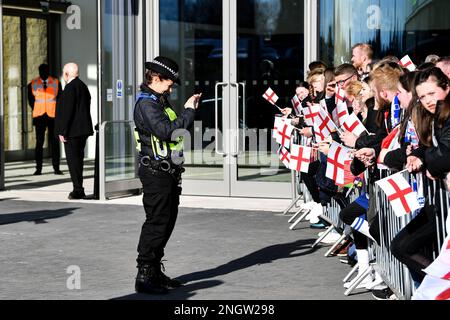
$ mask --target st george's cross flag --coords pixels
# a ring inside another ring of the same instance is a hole
[[[320,114],[321,106],[317,104],[312,104],[314,105],[310,105],[305,108],[302,108],[302,112],[304,116],[304,120],[306,124],[306,125],[311,127],[314,126],[315,120],[316,117]]]
[[[359,137],[363,132],[367,132],[367,130],[365,127],[356,115],[356,114],[353,113],[347,117],[344,122],[342,126],[345,130],[345,131],[350,132],[356,136]]]
[[[291,160],[291,156],[289,150],[281,146],[278,152],[281,161],[285,166],[285,167],[289,169]]]
[[[338,103],[342,103],[345,102],[346,93],[345,93],[344,89],[336,85],[335,94],[335,100],[336,106]]]
[[[347,103],[345,102],[339,102],[336,106],[332,113],[332,116],[333,120],[337,126],[342,127],[344,124],[346,120],[350,115],[348,110]]]
[[[315,117],[314,122],[316,124],[319,131],[324,138],[325,138],[329,137],[334,130],[337,129],[336,125],[331,119],[327,111],[322,108],[321,108],[318,115]]]
[[[411,73],[412,72],[416,71],[416,67],[409,56],[410,55],[406,55],[400,60],[398,64],[404,68],[408,69]]]
[[[302,114],[301,111],[301,103],[297,95],[295,95],[291,100],[292,106],[293,104],[293,109],[296,115],[298,116]]]
[[[267,101],[273,105],[277,105],[276,104],[279,99],[279,98],[273,90],[269,87],[266,92],[265,92],[263,96]]]
[[[293,144],[291,145],[290,154],[291,154],[290,159],[290,164],[289,168],[292,170],[299,172],[308,173],[309,171],[309,167],[311,160],[311,156],[312,148]]]
[[[276,116],[275,117],[273,132],[272,136],[274,140],[278,142],[280,140],[279,135],[280,137],[279,131],[284,123],[285,122],[285,118],[284,117]]]
[[[284,121],[278,129],[278,135],[276,141],[278,143],[283,147],[288,148],[290,148],[292,136],[292,134],[295,129],[296,128],[287,122],[289,121]]]
[[[414,293],[411,300],[415,301],[419,300],[428,301],[446,301],[450,300],[450,281],[440,279],[432,276],[426,275],[419,287]]]
[[[318,143],[325,141],[326,137],[323,135],[319,129],[319,127],[314,122],[313,127],[313,133],[315,138],[315,142]]]
[[[381,180],[377,181],[376,183],[385,193],[394,212],[397,217],[401,217],[409,214],[420,208],[420,205],[417,199],[417,195],[407,181],[402,175],[402,173],[398,173]]]
[[[335,142],[332,142],[327,158],[327,162],[326,177],[333,180],[339,185],[344,185],[345,179],[345,163],[349,160],[349,156],[351,149],[347,148],[342,145]]]
[[[433,262],[433,263],[424,270],[426,274],[444,280],[450,281],[450,234],[445,240],[443,245],[437,258]]]

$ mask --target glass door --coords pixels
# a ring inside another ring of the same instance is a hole
[[[278,109],[263,99],[263,95],[270,86],[280,98],[276,105],[283,107],[291,107],[290,99],[294,96],[296,86],[304,77],[304,27],[303,23],[304,11],[304,0],[232,0],[231,25],[236,25],[232,35],[233,49],[231,81],[236,84],[233,88],[236,92],[232,97],[239,97],[239,101],[235,101],[237,107],[231,108],[233,130],[239,133],[236,139],[236,151],[232,153],[236,161],[232,167],[232,185],[231,192],[233,196],[254,196],[284,198],[291,198],[291,173],[279,160],[277,153],[278,147],[272,138],[272,131],[275,115],[280,113]]]
[[[281,105],[286,106],[295,92],[295,84],[303,80],[303,25],[300,21],[303,16],[303,1],[273,0],[205,0],[199,1],[177,0],[159,0],[159,54],[170,57],[179,63],[182,85],[175,89],[170,99],[178,112],[182,112],[184,102],[194,93],[203,93],[201,104],[197,113],[194,128],[187,135],[189,139],[185,145],[186,170],[183,181],[183,194],[204,195],[291,198],[291,172],[281,168],[277,153],[277,147],[271,140],[274,117],[278,110],[266,102],[261,96],[270,85],[282,99]]]
[[[175,87],[171,96],[171,101],[177,113],[181,113],[186,100],[194,93],[203,93],[201,105],[197,111],[194,127],[185,135],[185,165],[186,171],[183,176],[183,193],[193,195],[230,196],[230,186],[229,149],[227,136],[222,133],[229,128],[229,105],[230,87],[227,72],[229,68],[228,55],[227,27],[229,14],[229,7],[228,0],[207,0],[199,1],[177,0],[159,0],[159,55],[168,56],[179,63],[182,86]]]

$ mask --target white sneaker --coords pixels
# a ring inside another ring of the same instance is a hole
[[[314,202],[311,208],[311,210],[309,214],[310,218],[309,222],[310,221],[313,224],[319,223],[320,221],[319,217],[323,214],[323,208],[321,204],[317,203]]]
[[[373,281],[366,287],[369,290],[381,290],[386,288],[387,287],[384,283],[384,281],[381,276],[378,272],[375,272],[375,277]]]
[[[333,244],[337,242],[341,237],[341,235],[337,232],[333,230],[330,233],[326,235],[324,239],[322,239],[321,243],[329,244]]]

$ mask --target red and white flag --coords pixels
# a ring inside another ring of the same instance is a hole
[[[409,56],[410,55],[407,55],[401,59],[399,63],[400,66],[407,69],[412,72],[416,71],[416,67]]]
[[[321,133],[317,124],[314,124],[313,127],[313,133],[315,137],[315,142],[318,143],[325,141],[326,137]]]
[[[291,153],[290,160],[290,164],[289,168],[298,172],[308,173],[309,171],[309,167],[311,160],[311,156],[312,148],[298,145],[292,144],[290,149]]]
[[[298,116],[301,115],[301,102],[296,94],[291,100],[295,114],[296,115]]]
[[[450,300],[450,281],[444,280],[427,275],[421,283],[420,287],[416,290],[411,300],[427,300],[443,301]]]
[[[276,141],[278,143],[283,147],[287,148],[291,148],[290,147],[292,136],[293,130],[294,132],[295,127],[290,124],[286,121],[284,121],[278,129],[278,135]]]
[[[359,119],[353,112],[352,114],[347,117],[342,126],[346,131],[350,132],[358,137],[364,132],[367,132],[367,129],[365,127]]]
[[[327,111],[326,111],[321,108],[319,114],[315,117],[314,122],[316,124],[319,131],[324,138],[326,138],[330,136],[333,131],[337,128],[333,121],[331,119]]]
[[[335,99],[336,105],[340,103],[344,103],[345,101],[346,94],[344,90],[344,89],[340,88],[342,87],[336,86],[335,93]]]
[[[282,146],[281,147],[278,152],[281,161],[285,166],[286,168],[290,169],[291,156],[288,150]]]
[[[389,152],[400,148],[399,136],[400,134],[400,126],[398,126],[392,130],[386,138],[382,141],[381,150],[382,151],[386,150],[389,151]],[[389,168],[381,162],[380,158],[378,158],[377,161],[377,165],[378,169],[383,170],[388,170]]]
[[[386,195],[391,205],[393,210],[397,217],[401,217],[409,214],[413,212],[421,207],[417,199],[417,195],[407,181],[402,175],[402,173],[398,173],[382,180],[376,182]]]
[[[433,261],[433,263],[424,270],[426,274],[444,280],[450,281],[450,235],[445,240],[440,252],[439,256]]]
[[[275,105],[279,98],[273,90],[269,87],[266,92],[265,92],[263,96],[267,101],[273,105]]]
[[[306,125],[311,127],[314,126],[315,120],[316,117],[320,114],[321,106],[317,104],[315,104],[302,109],[302,112],[304,116],[304,120],[306,124]]]
[[[275,117],[273,132],[272,136],[274,140],[278,142],[280,139],[279,129],[280,130],[281,130],[283,123],[284,125],[285,119],[284,117],[276,116]]]
[[[350,149],[339,144],[335,142],[332,142],[328,155],[327,159],[327,163],[326,176],[336,182],[337,185],[344,185],[345,181],[345,165],[349,158]]]
[[[347,103],[345,102],[339,102],[336,106],[332,113],[332,117],[334,122],[340,127],[342,127],[347,119],[350,115],[348,110]]]

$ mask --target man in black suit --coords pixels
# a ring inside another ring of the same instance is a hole
[[[78,66],[74,63],[69,63],[64,66],[63,75],[66,85],[61,96],[59,107],[56,113],[55,133],[59,136],[60,141],[64,143],[67,161],[73,185],[73,190],[69,195],[69,199],[81,199],[85,198],[83,182],[84,151],[88,137],[94,134],[90,110],[91,97],[87,86],[78,77]]]

